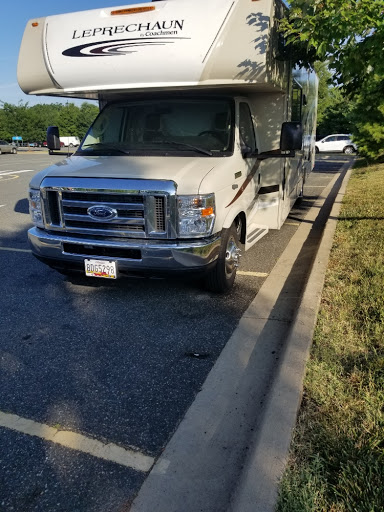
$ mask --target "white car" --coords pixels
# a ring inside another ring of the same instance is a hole
[[[315,149],[316,153],[323,152],[342,152],[346,154],[351,154],[357,152],[357,146],[352,142],[350,134],[334,134],[326,137],[316,142]]]

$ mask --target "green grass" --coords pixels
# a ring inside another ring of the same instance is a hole
[[[362,165],[356,167],[350,180],[339,220],[329,263],[310,359],[307,366],[303,399],[292,444],[289,463],[281,485],[277,511],[282,512],[320,511],[341,512],[384,512],[384,163],[367,167]]]

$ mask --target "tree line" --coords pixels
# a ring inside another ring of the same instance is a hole
[[[384,158],[384,61],[383,57],[384,35],[384,0],[289,0],[290,7],[287,18],[281,20],[281,30],[285,37],[287,54],[300,66],[316,66],[316,62],[324,62],[330,71],[331,80],[334,85],[334,92],[341,100],[338,105],[337,97],[328,113],[335,122],[340,114],[349,121],[350,131],[359,147],[359,152],[373,159]],[[324,113],[320,110],[320,116]]]
[[[354,132],[355,120],[355,116],[354,112],[356,107],[355,101],[347,97],[340,88],[332,83],[332,74],[329,70],[326,63],[320,62],[315,62],[314,67],[319,79],[318,103],[317,116],[317,123],[316,138],[319,139],[331,134],[349,134]]]
[[[87,102],[82,103],[80,108],[73,103],[68,103],[38,104],[30,107],[27,103],[20,103],[17,105],[5,102],[0,104],[0,139],[11,141],[13,136],[20,136],[24,142],[42,142],[46,140],[46,132],[48,126],[59,126],[61,136],[78,136],[81,140],[98,113],[98,106]]]
[[[49,104],[39,104],[29,107],[27,103],[16,105],[0,102],[0,139],[11,141],[13,136],[21,136],[24,142],[43,142],[46,138],[46,131],[48,126],[59,126],[61,136],[78,136],[81,141],[92,122],[98,114],[98,107],[90,103],[84,102],[79,108],[72,103],[64,104],[59,103]],[[325,64],[318,62],[315,67],[319,77],[319,93],[317,139],[321,138],[332,133],[351,133],[353,126],[353,103],[345,97],[340,89],[330,84],[331,74]]]

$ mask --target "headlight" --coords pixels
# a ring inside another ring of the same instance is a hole
[[[29,189],[29,208],[31,216],[32,222],[38,227],[44,227],[41,205],[41,201],[40,190],[34,189]]]
[[[179,231],[179,236],[185,238],[207,236],[211,234],[213,228],[215,217],[215,202],[214,194],[209,194],[205,195],[182,195],[178,196]]]

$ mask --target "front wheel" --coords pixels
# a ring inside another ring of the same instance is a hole
[[[343,149],[344,154],[353,154],[354,152],[354,148],[352,146],[348,146]]]
[[[241,253],[238,231],[236,224],[234,222],[229,229],[224,229],[221,244],[219,255],[215,266],[206,277],[205,284],[207,289],[216,293],[225,293],[230,291],[234,283]]]

